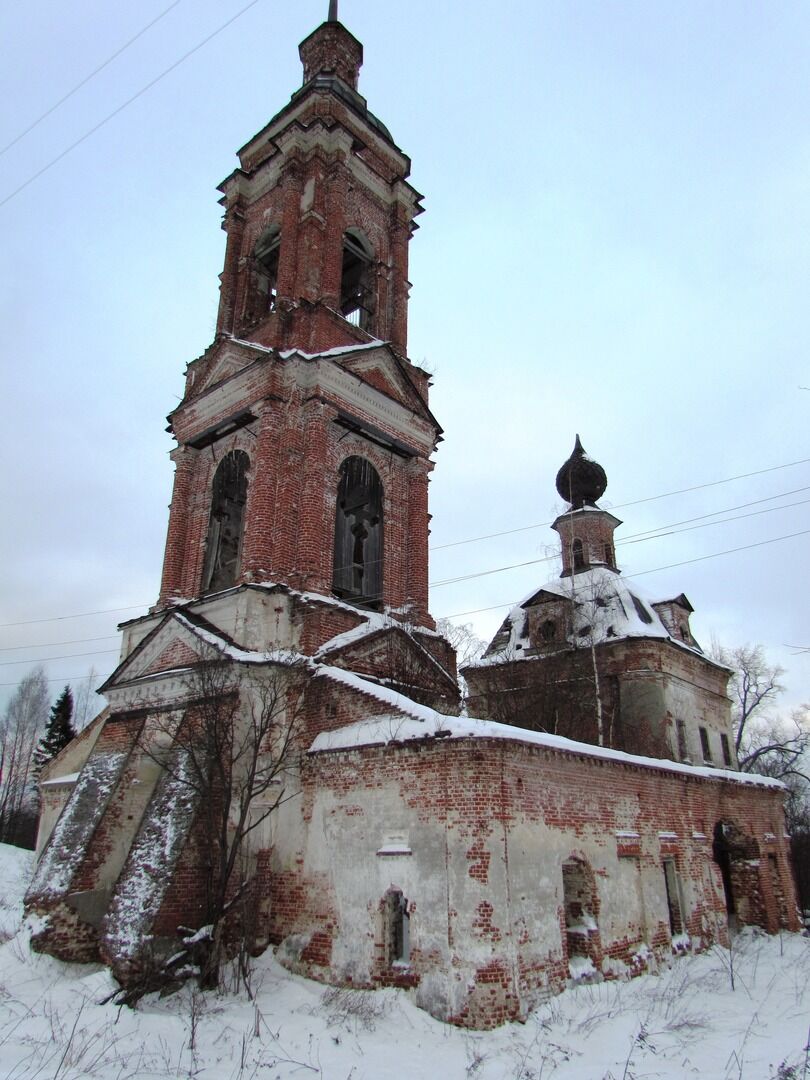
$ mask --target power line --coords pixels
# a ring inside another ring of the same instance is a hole
[[[46,622],[57,621],[61,621],[94,615],[115,613],[132,610],[141,609],[148,606],[145,602],[144,603],[111,609],[101,609],[94,611],[25,621],[0,624],[0,629],[19,626],[39,624]]]
[[[0,201],[0,208],[19,194],[28,186],[51,168],[154,86],[259,2],[259,0],[251,0],[243,8],[162,72],[86,132],[46,164]]]
[[[784,540],[810,534],[810,529],[797,532],[746,545],[692,558],[678,562],[637,572],[632,574],[622,575],[624,580],[632,580],[638,577],[719,557],[726,555],[764,546]],[[502,608],[512,608],[520,601],[512,601],[448,615],[437,617],[451,619]]]
[[[686,528],[662,527],[670,531],[657,531],[649,535],[641,534],[631,537],[623,538],[617,546],[636,543],[664,538],[717,525],[721,525],[791,508],[806,505],[810,499],[805,499],[775,507],[760,510],[706,522],[690,525]]]
[[[621,539],[618,543],[629,543],[639,537],[643,537],[648,534],[659,533],[663,530],[673,528],[725,514],[731,513],[736,510],[742,509],[810,490],[810,485],[800,488],[740,504],[721,510],[699,515],[663,526],[641,531],[635,534],[629,534]],[[725,518],[711,524],[717,524],[723,521],[736,520],[735,518]],[[801,503],[795,503],[773,509],[781,509],[791,506],[801,505]]]
[[[119,649],[111,649],[107,650],[101,650],[76,654],[65,654],[48,657],[32,658],[10,661],[0,661],[0,666],[7,666],[48,662],[55,660],[86,657],[87,656],[97,656],[106,655],[119,652]]]
[[[620,509],[728,483],[738,480],[768,473],[810,462],[810,458],[795,461],[722,479],[639,499],[617,504],[610,509]],[[430,550],[435,551],[481,541],[498,537],[550,526],[553,522],[549,521],[541,523],[514,528],[493,533],[433,546]]]
[[[810,499],[793,503],[717,520],[689,526],[685,528],[677,528],[673,525],[663,526],[649,535],[642,533],[617,541],[616,547],[659,539],[716,525],[720,525],[806,504]],[[429,588],[435,588],[474,579],[545,562],[555,561],[558,557],[557,553],[530,560],[482,571],[477,571],[467,574],[434,582]],[[729,511],[719,511],[716,513],[726,513]],[[667,532],[662,530],[672,530]]]
[[[633,580],[641,576],[683,566],[765,546],[788,539],[810,534],[810,529],[800,531],[737,547],[657,567],[627,575],[623,575],[624,580]],[[450,619],[500,608],[513,607],[519,601],[514,601],[439,617]],[[68,658],[99,655],[104,653],[87,653],[85,654],[71,654]],[[49,682],[60,682],[66,677],[62,676],[57,678],[45,680]],[[0,683],[0,687],[14,686],[18,683]],[[86,678],[86,676],[68,676],[68,682],[72,678]],[[34,663],[39,661],[30,660],[19,663]],[[46,662],[60,657],[44,658]],[[116,652],[119,650],[106,650],[105,652]]]
[[[48,647],[53,647],[81,643],[86,643],[113,640],[117,639],[118,635],[107,635],[100,637],[95,637],[87,639],[77,639],[63,640],[58,642],[44,643],[38,643],[9,647],[0,647],[0,653],[11,651],[19,651],[25,649],[34,649]]]
[[[7,144],[0,149],[0,157],[15,145],[70,98],[110,64],[145,33],[181,2],[181,0],[174,0],[168,7],[148,23],[101,64],[81,80]]]
[[[730,518],[719,518],[718,515],[728,514],[734,510],[744,508],[805,491],[810,490],[809,485],[770,496],[740,504],[720,510],[661,526],[623,538],[617,542],[617,548],[626,544],[662,538],[667,535],[677,535],[675,532],[667,534],[664,530],[673,530],[680,526],[703,520],[708,517],[718,517],[717,521],[706,523],[710,525],[717,525],[768,512],[803,505],[806,500],[747,515],[740,515]],[[653,501],[685,492],[718,485],[738,479],[779,470],[810,461],[810,458],[748,473],[699,485],[694,487],[647,497],[619,505],[615,508]],[[150,604],[144,603],[112,609],[102,609],[82,613],[0,624],[0,629],[56,621],[61,621],[94,615],[115,613],[146,608]],[[456,583],[512,569],[553,561],[559,557],[555,554],[490,570],[474,572],[470,574],[434,582],[430,588]],[[92,638],[52,643],[56,644],[69,644],[100,640],[105,638]],[[459,541],[452,545],[441,545],[448,547],[487,538],[479,537],[464,541]],[[491,535],[492,536],[506,535],[511,532],[525,531],[522,528]],[[692,529],[677,529],[678,532],[686,532]],[[27,646],[36,648],[47,647],[44,645]],[[528,526],[524,529],[536,528],[541,526]],[[706,527],[699,525],[692,528]],[[6,648],[0,651],[11,651]],[[506,605],[494,605],[498,607]],[[26,648],[22,646],[14,648]]]
[[[44,679],[48,683],[69,683],[75,681],[86,680],[89,676],[87,672],[82,675],[70,676],[62,676]],[[15,682],[0,683],[0,688],[11,687],[15,687],[19,685],[19,681]]]

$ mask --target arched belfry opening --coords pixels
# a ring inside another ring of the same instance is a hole
[[[373,253],[370,244],[359,230],[351,229],[344,233],[340,294],[340,312],[350,323],[368,331],[372,330],[374,300],[373,289]]]
[[[251,269],[248,294],[245,307],[245,318],[247,322],[255,322],[276,309],[279,261],[281,240],[280,228],[276,225],[270,225],[259,236],[254,247],[251,259]]]
[[[217,591],[235,585],[240,570],[242,541],[244,529],[245,506],[247,498],[247,475],[249,468],[249,457],[244,451],[235,450],[228,453],[219,464],[214,474],[202,586],[204,591]]]
[[[341,467],[336,506],[334,550],[333,591],[340,597],[370,608],[380,608],[382,599],[383,565],[383,487],[378,473],[370,461],[358,456],[346,458]]]

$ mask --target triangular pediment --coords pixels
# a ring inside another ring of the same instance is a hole
[[[197,628],[179,613],[171,613],[135,647],[102,687],[103,691],[144,678],[152,678],[163,673],[175,673],[184,671],[203,660],[220,655],[213,634]],[[226,646],[230,643],[223,637],[221,645]]]
[[[248,349],[234,342],[229,342],[220,348],[219,352],[210,358],[208,369],[199,381],[195,383],[194,390],[195,395],[211,388],[236,374],[254,362],[257,356]]]
[[[364,382],[409,409],[426,416],[430,415],[424,402],[403,370],[402,364],[387,346],[342,355],[338,360],[339,366],[349,371]]]
[[[410,673],[418,683],[417,675],[421,672],[434,678],[443,677],[455,690],[455,682],[435,658],[414,639],[411,635],[396,625],[375,630],[358,639],[331,649],[327,646],[321,650],[320,657],[333,666],[369,675],[387,675],[407,681]]]
[[[521,608],[526,609],[548,603],[557,603],[570,601],[571,597],[562,596],[558,593],[552,592],[544,588],[541,588],[529,598],[521,603]]]

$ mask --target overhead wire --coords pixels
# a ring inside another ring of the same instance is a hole
[[[792,467],[810,462],[808,458],[741,474],[718,480],[704,483],[614,505],[610,509],[620,509],[712,487]],[[540,528],[550,526],[553,522],[549,521],[515,528],[432,546],[430,550],[435,551]]]
[[[696,563],[728,555],[769,545],[780,541],[810,534],[810,528],[789,534],[700,556],[640,571],[623,576],[625,580],[632,580],[649,574]],[[450,619],[502,608],[513,607],[518,601],[493,605],[440,617]],[[118,652],[118,650],[105,650],[97,653],[71,654],[69,656],[44,658],[44,663],[51,660],[84,656],[106,655],[111,652]],[[67,677],[67,682],[72,679],[87,678],[86,674],[82,676],[61,677],[45,680],[49,682],[60,682]],[[32,659],[25,661],[15,661],[9,663],[35,663],[40,661]],[[0,687],[14,686],[18,683],[0,683]]]
[[[102,63],[77,83],[51,106],[42,113],[14,138],[0,149],[0,157],[21,140],[96,76],[107,67],[158,22],[166,16],[174,8],[183,0],[174,0],[171,4],[144,26]]]
[[[54,647],[73,644],[86,643],[113,640],[117,639],[118,635],[104,635],[104,636],[85,639],[75,639],[63,640],[58,642],[42,643],[37,643],[24,645],[0,647],[0,652],[18,651],[26,649]]]
[[[655,532],[634,534],[617,542],[616,547],[664,538],[716,525],[720,525],[806,504],[809,500],[801,500],[797,502],[748,513],[697,524],[692,524],[685,528],[677,528],[673,525],[663,526]],[[483,571],[476,571],[463,575],[434,582],[430,587],[435,588],[511,570],[557,560],[558,555],[554,554]],[[726,513],[729,511],[719,511],[716,513]],[[686,519],[682,524],[694,519]]]
[[[108,650],[99,650],[90,652],[66,654],[48,657],[30,658],[20,660],[6,661],[0,661],[0,666],[24,665],[22,664],[49,662],[55,660],[107,655],[120,652],[120,649],[110,649]]]
[[[0,201],[0,207],[5,205],[41,176],[123,111],[146,93],[159,82],[212,40],[261,0],[250,0],[247,4],[214,31],[208,35],[135,93],[38,170],[30,176]]]
[[[642,539],[654,539],[668,534],[664,531],[715,516],[717,520],[707,524],[721,524],[725,521],[731,521],[753,515],[740,515],[736,518],[723,518],[718,516],[739,509],[810,490],[810,486],[805,486],[704,514],[633,534],[618,541],[617,547],[625,544],[638,542]],[[718,485],[753,476],[772,472],[810,462],[810,458],[740,474],[719,480],[629,501],[612,507],[611,510],[658,500]],[[87,617],[104,614],[114,614],[126,611],[143,609],[150,605],[146,602],[109,609],[98,609],[92,611],[13,622],[0,624],[0,629]],[[540,563],[554,561],[556,554],[502,567],[435,582],[431,587],[472,579],[477,576],[488,576],[494,573]],[[488,534],[492,537],[514,533],[540,527],[536,525],[523,527],[494,534]],[[464,541],[460,541],[447,545],[439,545],[439,548],[454,546],[490,537],[475,537]],[[69,644],[104,639],[98,638],[59,642],[54,644]],[[799,502],[782,507],[774,507],[769,510],[785,509],[803,503]],[[686,529],[678,529],[679,532],[690,531]],[[46,645],[34,645],[36,649]],[[26,648],[22,646],[14,648]]]
[[[810,529],[807,529],[757,542],[708,554],[669,564],[640,571],[630,574],[622,574],[623,580],[632,580],[638,577],[665,570],[683,566],[743,551],[810,534]],[[451,619],[498,609],[514,607],[520,601],[512,601],[443,616],[439,617]]]

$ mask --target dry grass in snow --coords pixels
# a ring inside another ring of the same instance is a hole
[[[21,898],[32,869],[31,853],[0,847],[0,1080],[116,1080],[185,1077],[207,1080],[307,1080],[398,1080],[418,1078],[449,1080],[625,1080],[698,1077],[710,1080],[810,1080],[810,938],[794,935],[771,938],[749,931],[737,937],[732,955],[721,948],[693,958],[679,958],[665,971],[626,982],[601,983],[574,988],[534,1012],[525,1024],[511,1024],[489,1033],[469,1033],[440,1023],[414,1007],[405,992],[390,990],[371,992],[337,990],[287,974],[268,953],[255,964],[256,1002],[231,994],[203,994],[189,987],[170,998],[146,997],[136,1010],[101,1003],[116,987],[106,968],[65,964],[30,952],[27,932],[21,925]]]

